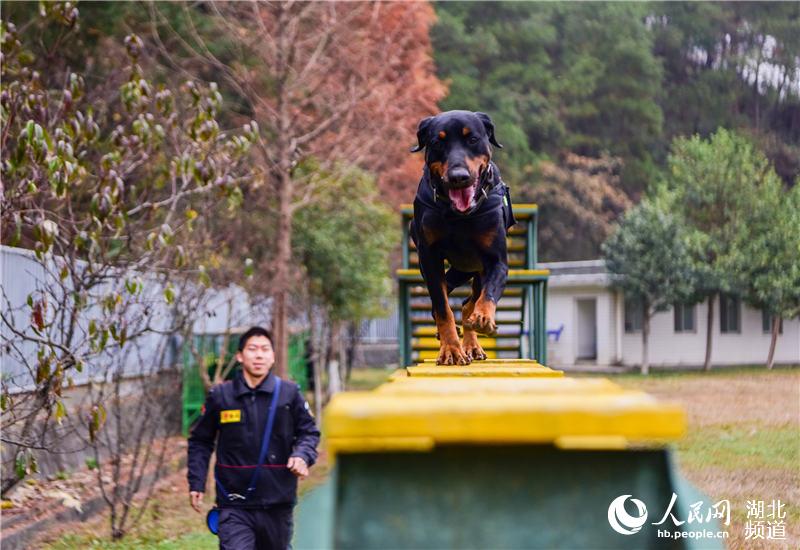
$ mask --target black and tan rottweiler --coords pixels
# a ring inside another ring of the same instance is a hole
[[[441,344],[437,364],[468,364],[473,360],[487,359],[476,334],[496,334],[495,314],[497,302],[503,293],[508,272],[506,237],[507,230],[514,222],[508,189],[501,179],[497,166],[491,161],[492,145],[501,148],[494,135],[494,126],[490,117],[484,113],[465,111],[449,111],[420,121],[417,134],[418,144],[411,152],[425,150],[425,165],[414,203],[414,215],[409,232],[417,248],[420,268],[432,302],[432,311]],[[454,315],[448,303],[448,293],[472,280],[472,293],[462,304],[463,343],[459,341]],[[450,266],[445,274],[445,259]]]

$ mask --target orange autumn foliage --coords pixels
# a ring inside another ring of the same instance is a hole
[[[408,150],[416,143],[416,130],[419,119],[438,112],[437,103],[446,93],[446,86],[436,77],[429,31],[435,19],[434,9],[427,3],[278,3],[266,2],[258,5],[256,18],[252,5],[233,3],[224,8],[225,20],[235,36],[241,36],[256,63],[235,67],[238,79],[258,98],[254,103],[257,118],[279,131],[290,120],[288,131],[296,141],[295,156],[298,160],[311,157],[324,164],[356,164],[378,176],[379,187],[386,202],[393,206],[412,200],[422,167],[421,155],[411,155]],[[326,126],[328,119],[336,120]]]

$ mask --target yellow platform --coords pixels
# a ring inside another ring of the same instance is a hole
[[[519,358],[495,358],[480,361],[476,361],[472,364],[479,365],[490,365],[494,366],[499,365],[508,365],[510,364],[524,366],[543,366],[535,360]],[[420,363],[427,364],[436,364],[436,358],[431,359],[425,359]]]
[[[530,394],[534,395],[555,393],[564,394],[583,394],[620,393],[625,391],[622,387],[606,379],[580,379],[559,377],[541,378],[489,378],[403,377],[399,376],[388,383],[381,385],[375,391],[379,393],[408,395],[417,394],[456,395],[465,394],[486,394],[497,395]]]
[[[398,368],[391,373],[388,378],[389,381],[404,379],[408,378],[408,371],[404,368]]]
[[[536,395],[522,393],[488,396],[482,392],[454,394],[431,393],[410,395],[388,391],[343,393],[335,396],[326,409],[324,421],[328,449],[330,453],[398,451],[426,451],[443,444],[552,444],[564,449],[621,449],[633,445],[653,444],[660,445],[678,438],[684,433],[686,422],[681,406],[661,402],[642,392],[630,391],[586,393],[556,390]]]
[[[425,364],[407,367],[408,377],[563,377],[563,371],[553,370],[533,362],[525,364],[518,363],[508,364],[493,364],[488,361],[482,361],[463,366],[456,365],[452,366],[431,364]]]

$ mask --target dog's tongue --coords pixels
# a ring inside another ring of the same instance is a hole
[[[452,204],[458,211],[463,212],[469,210],[473,194],[473,186],[471,185],[467,187],[459,189],[452,189],[448,191],[449,198]]]

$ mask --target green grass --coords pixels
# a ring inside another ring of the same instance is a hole
[[[120,541],[111,541],[105,538],[69,534],[64,536],[47,548],[49,550],[99,549],[106,550],[183,550],[187,549],[198,550],[216,550],[219,544],[217,537],[208,532],[204,533],[189,533],[178,537],[170,538],[166,533],[157,531],[149,535],[128,536]]]
[[[387,381],[389,376],[394,370],[393,368],[374,367],[376,368],[358,368],[352,370],[350,379],[346,386],[348,390],[357,391],[368,391],[373,389]]]
[[[800,461],[800,439],[797,427],[792,425],[763,427],[756,425],[750,426],[715,425],[704,427],[695,427],[678,443],[677,447],[681,461],[688,466],[706,468],[710,467],[729,470],[737,470],[743,468],[756,468],[771,469],[778,468],[793,469]]]
[[[711,371],[695,370],[653,370],[652,367],[649,374],[645,376],[638,372],[628,372],[616,375],[611,375],[613,380],[623,380],[627,379],[640,380],[645,380],[686,379],[702,377],[731,376],[743,376],[755,374],[768,374],[772,372],[779,373],[795,372],[800,369],[800,365],[781,366],[777,366],[771,371],[766,369],[766,365],[743,365],[745,366],[727,367],[712,367]],[[595,377],[599,375],[588,373],[569,373],[569,377]],[[609,376],[604,373],[598,376]]]

